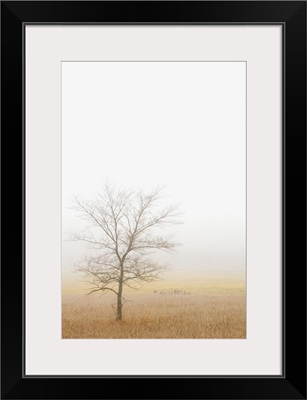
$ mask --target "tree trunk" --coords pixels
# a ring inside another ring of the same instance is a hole
[[[117,311],[116,320],[122,320],[122,305],[123,307],[122,300],[122,289],[123,288],[119,289],[119,291],[117,295]],[[121,287],[122,285],[120,284],[119,286]]]
[[[122,321],[122,307],[123,305],[122,300],[123,282],[123,264],[122,262],[120,266],[121,268],[120,277],[118,290],[117,299],[117,311],[116,320],[120,321],[121,319]]]

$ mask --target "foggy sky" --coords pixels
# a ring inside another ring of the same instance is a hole
[[[68,232],[78,232],[85,225],[70,208],[72,195],[79,194],[92,200],[106,181],[125,187],[134,187],[150,190],[159,185],[165,187],[166,203],[181,203],[183,225],[171,227],[166,233],[177,233],[176,239],[182,243],[176,255],[157,254],[155,258],[180,270],[245,270],[246,156],[245,62],[62,62],[62,231],[63,235],[62,258],[62,271],[69,275],[73,269],[73,265],[87,250],[79,243],[66,242]]]

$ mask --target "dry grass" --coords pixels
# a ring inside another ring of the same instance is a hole
[[[206,285],[206,291],[198,281],[198,286],[194,286],[192,291],[185,291],[191,294],[171,294],[172,289],[165,289],[166,294],[142,293],[129,293],[125,295],[126,301],[123,311],[123,321],[115,321],[115,296],[109,295],[100,296],[79,294],[64,294],[62,306],[62,338],[136,338],[140,339],[167,338],[179,339],[184,338],[246,338],[246,305],[244,283],[236,284],[212,285],[212,291]]]

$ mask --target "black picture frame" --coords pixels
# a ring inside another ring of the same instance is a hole
[[[306,1],[199,1],[195,2],[177,1],[171,2],[87,1],[1,1],[1,75],[2,93],[1,116],[1,218],[1,293],[1,395],[3,399],[97,399],[101,398],[120,399],[197,399],[306,399]],[[24,357],[24,272],[26,267],[24,253],[25,235],[24,216],[25,202],[24,157],[24,86],[23,77],[24,55],[23,30],[26,23],[53,24],[188,24],[280,24],[283,28],[283,104],[284,108],[283,125],[283,300],[283,376],[225,376],[106,377],[50,376],[32,377],[23,375]]]

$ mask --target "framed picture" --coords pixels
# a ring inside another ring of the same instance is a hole
[[[1,2],[2,48],[2,329],[2,398],[7,399],[185,398],[226,399],[306,399],[306,5],[305,1],[243,2],[89,2],[77,1]]]

